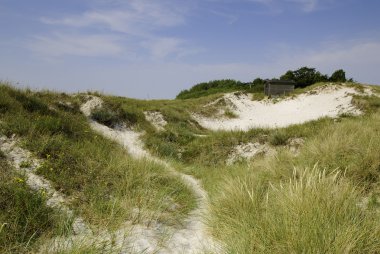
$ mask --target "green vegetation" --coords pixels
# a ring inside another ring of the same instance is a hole
[[[225,80],[215,80],[198,84],[194,86],[188,90],[183,90],[177,95],[176,99],[181,99],[198,98],[203,96],[207,96],[213,94],[230,92],[237,91],[248,91],[252,92],[257,91],[263,91],[263,80],[257,79],[251,84],[246,84],[238,81],[227,79]]]
[[[343,173],[326,174],[323,169],[317,166],[311,169],[294,169],[288,180],[278,181],[261,173],[227,182],[223,186],[222,195],[214,202],[214,208],[216,235],[227,244],[229,253],[362,253],[378,253],[380,245],[380,229],[377,216],[369,211],[362,210],[358,205],[360,192],[344,178]]]
[[[304,67],[302,67],[297,70],[294,71],[290,70],[280,77],[280,80],[291,80],[296,82],[296,88],[302,88],[315,84],[315,83],[331,81],[329,82],[353,82],[352,78],[348,80],[346,78],[345,71],[341,69],[337,70],[329,77],[325,74],[322,74],[314,68]]]
[[[296,82],[296,87],[304,87],[320,82],[324,82],[328,81],[328,77],[327,75],[323,75],[318,71],[315,70],[315,68],[303,67],[299,69],[294,71],[289,70],[279,78],[282,80],[291,80]]]
[[[330,76],[329,81],[334,82],[346,82],[347,80],[346,78],[345,71],[341,69],[340,69],[336,71]]]
[[[210,219],[210,224],[215,236],[227,244],[227,252],[232,253],[281,253],[285,252],[308,253],[329,252],[327,253],[362,252],[377,253],[380,249],[379,235],[380,223],[372,223],[379,220],[376,210],[379,206],[378,202],[380,165],[379,151],[380,135],[379,98],[374,96],[355,96],[354,103],[367,114],[360,117],[345,116],[337,120],[326,118],[278,129],[253,129],[247,132],[231,131],[210,132],[189,123],[190,118],[187,111],[182,111],[185,107],[195,112],[203,109],[191,100],[178,101],[154,101],[146,102],[126,100],[121,104],[123,108],[133,107],[144,110],[151,109],[160,109],[169,123],[164,132],[147,131],[145,135],[145,143],[150,150],[157,155],[174,160],[176,167],[201,179],[212,200],[212,213]],[[252,161],[229,166],[225,165],[226,158],[236,145],[249,142],[269,143],[278,152],[274,157],[259,156]],[[307,141],[295,157],[286,147],[290,139],[301,137]],[[307,91],[326,84],[321,83],[298,90],[295,94]],[[172,117],[177,112],[183,112],[182,119]],[[203,97],[202,105],[207,104],[211,97]],[[368,197],[370,201],[368,205],[359,205]],[[205,134],[201,138],[191,134]],[[354,85],[357,90],[361,86]],[[139,126],[144,129],[144,125]]]
[[[45,206],[45,198],[43,193],[34,193],[29,190],[25,183],[25,179],[22,175],[14,174],[11,170],[10,165],[7,164],[4,153],[0,153],[0,243],[1,253],[22,253],[27,252],[32,244],[40,237],[45,234],[50,234],[57,229],[62,218],[56,215],[52,209]]]
[[[189,89],[181,91],[177,96],[176,99],[184,99],[197,98],[210,95],[238,91],[240,91],[252,93],[254,98],[262,99],[265,80],[260,78],[256,78],[251,83],[243,83],[239,81],[227,79],[225,80],[216,80],[200,83],[195,85]],[[345,71],[341,69],[335,71],[330,78],[327,74],[322,74],[314,68],[306,67],[302,67],[296,70],[289,70],[284,74],[280,76],[279,80],[294,81],[296,84],[295,88],[304,88],[317,83],[326,82],[353,82],[352,78],[347,80],[346,77]]]
[[[100,108],[95,109],[91,114],[91,118],[94,120],[107,126],[113,128],[119,125],[123,124],[132,125],[136,124],[139,116],[134,112],[127,112],[122,109],[120,105],[121,104],[108,104],[106,103]]]
[[[325,118],[277,129],[252,129],[246,132],[238,131],[207,131],[191,118],[192,112],[210,116],[227,103],[221,97],[220,91],[236,91],[231,87],[211,86],[203,92],[203,88],[185,93],[186,100],[161,100],[147,101],[100,95],[106,106],[94,112],[92,118],[111,127],[125,124],[143,132],[143,140],[146,147],[153,154],[171,162],[177,169],[201,179],[211,201],[211,214],[208,219],[213,235],[225,244],[229,253],[380,253],[380,221],[378,210],[380,206],[380,146],[380,97],[354,95],[353,103],[366,114],[356,117],[346,115],[337,119]],[[56,93],[23,91],[3,85],[0,90],[0,133],[10,136],[14,134],[21,138],[23,146],[45,161],[37,172],[49,179],[57,189],[66,194],[72,200],[71,207],[92,225],[113,229],[126,220],[142,221],[155,220],[169,224],[178,224],[195,205],[192,195],[179,180],[168,175],[164,168],[149,161],[137,161],[129,158],[123,149],[91,130],[86,119],[79,113],[79,105],[86,99],[80,96],[74,97]],[[265,144],[277,153],[273,156],[259,156],[227,166],[225,162],[234,147],[248,142]],[[168,123],[162,131],[156,130],[144,117],[144,111],[160,111]],[[44,237],[57,234],[55,228],[58,223],[50,209],[43,212],[48,215],[49,221],[37,236]],[[288,145],[293,138],[302,138],[305,142],[296,155],[289,150]],[[102,251],[94,247],[78,246],[69,253],[97,253]],[[291,96],[328,84],[319,83],[303,88],[297,89]],[[17,245],[25,249],[26,242],[16,240]],[[359,84],[349,84],[356,89],[365,90]],[[233,113],[226,110],[224,116],[235,117]],[[178,207],[175,211],[169,209],[173,203]],[[342,77],[342,72],[338,71],[334,78]],[[15,185],[21,185],[17,182],[9,180]]]
[[[10,136],[14,134],[20,138],[22,146],[44,161],[37,173],[50,180],[54,188],[66,194],[71,202],[71,207],[89,223],[94,227],[114,229],[127,220],[137,223],[144,221],[155,220],[165,224],[175,225],[195,207],[195,201],[191,192],[179,179],[169,175],[163,167],[150,161],[134,160],[118,145],[92,131],[87,120],[79,111],[77,106],[85,100],[79,96],[75,97],[62,94],[15,89],[3,83],[0,87],[0,135]],[[29,244],[27,240],[36,238],[43,232],[48,232],[53,224],[50,220],[51,211],[43,206],[44,199],[36,194],[28,191],[24,183],[22,189],[15,188],[21,184],[13,182],[4,187],[4,197],[17,215],[14,219],[31,216],[33,220],[21,224],[13,229],[25,235],[19,242],[22,248]],[[3,225],[1,249],[5,248],[6,241],[14,234]],[[25,210],[26,215],[20,212],[24,201],[32,202],[30,210]],[[36,224],[32,221],[40,221],[40,228],[36,231]],[[9,195],[14,199],[13,203],[8,201]],[[122,117],[131,118],[122,111]],[[4,212],[8,208],[1,203]],[[2,225],[9,219],[1,220]],[[174,203],[176,209],[172,209]]]
[[[282,148],[276,157],[268,159],[259,159],[249,166],[250,170],[236,169],[240,174],[225,179],[215,191],[213,208],[214,212],[213,227],[216,235],[228,244],[230,253],[290,253],[342,253],[346,252],[361,253],[377,253],[380,248],[379,236],[380,230],[377,214],[380,170],[380,149],[378,145],[380,141],[380,112],[373,113],[375,109],[372,100],[379,102],[379,98],[372,97],[366,99],[367,107],[372,107],[371,114],[359,118],[346,118],[336,122],[327,122],[316,129],[316,134],[311,134],[297,158]],[[281,129],[279,141],[285,140],[282,135],[289,136],[291,129]],[[371,197],[372,205],[361,205],[366,197]]]

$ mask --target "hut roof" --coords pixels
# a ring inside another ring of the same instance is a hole
[[[266,80],[266,83],[270,84],[283,85],[293,85],[297,84],[293,81],[283,80],[273,79],[271,80]]]

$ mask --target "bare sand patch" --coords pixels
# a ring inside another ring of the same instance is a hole
[[[238,161],[245,160],[252,158],[259,155],[270,155],[275,153],[275,150],[272,148],[267,144],[263,144],[256,142],[254,143],[246,143],[235,146],[228,156],[226,163],[227,165],[231,165]]]
[[[270,128],[285,127],[294,124],[298,124],[324,117],[337,117],[342,114],[348,114],[359,115],[361,112],[351,103],[353,94],[360,94],[353,88],[345,86],[330,85],[328,86],[320,87],[302,94],[282,99],[269,99],[258,101],[253,101],[250,95],[241,93],[227,93],[223,98],[230,103],[230,110],[238,117],[234,118],[221,118],[207,117],[197,114],[193,114],[194,119],[205,128],[213,130],[241,130],[246,131],[252,128]]]
[[[140,138],[141,133],[135,131],[130,129],[122,128],[113,129],[93,121],[90,122],[92,128],[106,137],[117,142],[121,145],[129,152],[131,156],[137,159],[146,159],[152,161],[165,167],[169,173],[181,179],[192,191],[197,200],[198,207],[190,212],[189,216],[183,221],[183,226],[178,228],[168,226],[153,222],[148,225],[134,225],[131,227],[127,221],[126,227],[122,227],[117,231],[110,235],[117,238],[115,242],[117,247],[122,249],[121,253],[194,253],[223,253],[222,247],[220,243],[216,242],[208,232],[207,227],[204,221],[204,217],[208,215],[208,196],[206,192],[202,187],[200,182],[191,175],[184,174],[178,171],[167,162],[161,159],[155,157],[145,150]],[[94,108],[101,106],[102,103],[100,98],[92,96],[91,100],[82,105],[81,109],[84,114],[89,116]],[[109,243],[110,234],[106,234],[96,238]],[[167,235],[167,239],[162,239],[163,235]]]
[[[164,130],[166,125],[167,125],[167,122],[161,112],[157,111],[145,111],[144,113],[146,120],[150,122],[158,131],[162,131]]]
[[[65,195],[55,190],[48,180],[36,173],[38,167],[42,165],[43,161],[34,158],[30,152],[18,146],[18,140],[14,137],[8,138],[5,136],[0,136],[0,150],[6,155],[7,159],[13,167],[15,171],[24,174],[26,178],[26,183],[30,189],[45,193],[46,197],[46,205],[57,210],[73,219],[72,223],[73,233],[76,235],[87,234],[91,234],[91,230],[90,228],[81,217],[75,217],[74,211],[69,208],[67,199]]]

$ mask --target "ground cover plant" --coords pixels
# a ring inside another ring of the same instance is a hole
[[[308,138],[299,155],[295,157],[285,149],[280,150],[278,155],[269,159],[260,159],[248,165],[250,170],[240,170],[243,174],[234,175],[216,188],[213,207],[215,234],[228,243],[230,253],[281,253],[285,252],[306,253],[376,253],[380,250],[378,215],[378,202],[380,163],[380,149],[378,145],[380,141],[380,114],[372,100],[379,101],[379,98],[366,99],[367,107],[372,107],[371,113],[358,118],[344,118],[333,124],[321,126],[316,135]]]
[[[22,146],[44,161],[37,172],[52,182],[53,187],[68,196],[71,207],[89,223],[95,227],[114,229],[127,220],[131,220],[136,223],[153,219],[171,225],[177,224],[196,205],[190,190],[178,179],[168,174],[163,167],[150,161],[132,159],[119,145],[104,138],[90,129],[88,121],[79,111],[79,106],[86,98],[81,96],[75,97],[63,94],[15,89],[3,83],[0,87],[0,134],[8,136],[15,135],[20,141]],[[177,205],[175,211],[170,208],[173,204]],[[20,197],[16,195],[16,202],[21,202]],[[9,231],[1,231],[8,236]],[[28,224],[26,230],[30,226],[34,225]]]
[[[379,233],[379,224],[372,222],[378,220],[376,210],[378,206],[378,181],[380,170],[380,151],[378,146],[380,137],[379,98],[375,96],[360,95],[354,96],[353,103],[363,111],[364,115],[357,117],[342,115],[339,119],[324,118],[283,128],[273,129],[253,129],[247,132],[233,131],[225,131],[211,132],[198,127],[191,130],[189,122],[181,120],[189,135],[185,136],[179,126],[169,124],[165,131],[159,133],[151,132],[146,133],[146,145],[159,155],[176,161],[176,167],[201,179],[211,198],[213,212],[209,221],[214,233],[226,245],[229,253],[280,253],[287,252],[326,253],[359,252],[375,253],[380,250]],[[225,160],[232,148],[238,144],[248,142],[268,143],[277,150],[277,155],[269,158],[260,156],[250,161],[226,167]],[[288,139],[302,137],[306,142],[297,157],[286,149]],[[331,83],[319,83],[312,86],[296,90],[293,96]],[[364,89],[358,84],[348,84],[358,89]],[[161,112],[165,112],[165,105],[160,105]],[[194,136],[193,133],[201,133],[206,136]],[[151,108],[155,102],[149,102]],[[172,109],[176,111],[176,105]]]
[[[212,116],[219,107],[203,107],[222,97],[221,92],[210,95],[182,100],[161,100],[145,101],[98,94],[104,101],[104,108],[94,111],[91,117],[95,120],[111,127],[123,125],[141,133],[144,144],[151,153],[168,161],[177,169],[200,179],[210,198],[211,212],[207,219],[211,233],[226,246],[227,253],[362,253],[378,253],[380,249],[380,226],[378,222],[380,163],[380,98],[374,95],[355,95],[352,102],[364,113],[360,116],[342,115],[337,119],[323,118],[308,122],[275,129],[258,128],[247,131],[210,131],[201,127],[192,117],[192,112]],[[156,220],[169,224],[180,224],[185,215],[194,208],[195,202],[190,192],[179,180],[168,175],[164,168],[149,161],[137,161],[130,158],[122,148],[91,130],[86,119],[79,111],[79,105],[86,101],[86,96],[72,96],[45,91],[37,92],[15,89],[3,84],[0,89],[0,133],[9,136],[15,134],[22,140],[22,145],[44,161],[38,172],[50,180],[56,189],[66,194],[70,199],[72,208],[89,222],[98,227],[115,228],[126,220]],[[235,146],[247,143],[265,144],[276,152],[272,156],[261,155],[229,165],[225,161]],[[157,130],[144,116],[144,111],[159,111],[168,123],[163,130]],[[300,137],[304,142],[296,155],[288,149],[289,140]],[[333,85],[329,83],[319,83],[295,91],[289,98],[322,86]],[[99,249],[79,246],[72,253],[98,253]],[[54,235],[54,221],[41,235]],[[362,91],[368,88],[350,82],[355,89]],[[176,204],[177,210],[170,210],[171,204]],[[380,91],[375,86],[372,91]],[[25,246],[25,241],[18,246]]]
[[[31,250],[31,246],[39,239],[61,229],[59,228],[64,225],[65,219],[56,213],[45,205],[45,198],[43,193],[39,193],[31,192],[25,182],[24,176],[13,172],[10,165],[7,162],[4,154],[0,152],[0,244],[2,253],[25,253]]]

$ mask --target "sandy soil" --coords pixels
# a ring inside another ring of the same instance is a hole
[[[128,249],[127,253],[195,253],[222,253],[221,245],[218,243],[208,234],[206,224],[202,221],[208,212],[208,197],[198,180],[191,176],[181,173],[176,170],[168,163],[149,154],[144,148],[140,138],[140,134],[132,130],[123,128],[117,129],[113,129],[95,122],[91,121],[92,128],[106,137],[115,141],[121,145],[134,157],[139,159],[144,158],[165,166],[169,173],[181,179],[193,192],[197,200],[198,207],[190,213],[183,223],[183,227],[179,229],[163,225],[153,223],[151,226],[137,225],[132,228],[126,239],[121,238],[125,244],[124,249]],[[101,105],[101,101],[97,97],[93,97],[80,108],[85,115],[89,116],[92,109]],[[121,235],[126,232],[122,227],[116,234]],[[162,239],[162,232],[166,232],[169,237],[166,239]]]
[[[244,160],[245,159],[249,159],[259,155],[271,155],[275,154],[275,150],[272,148],[267,144],[261,144],[257,142],[253,143],[248,143],[240,144],[234,147],[234,149],[230,152],[226,161],[226,165],[231,165],[238,161]]]
[[[43,191],[47,195],[46,205],[74,218],[72,223],[72,227],[75,235],[91,233],[91,230],[81,217],[74,217],[74,213],[67,205],[66,197],[61,193],[57,191],[51,186],[50,182],[43,177],[35,173],[36,169],[40,166],[42,162],[32,157],[30,152],[21,148],[17,145],[18,140],[14,138],[8,138],[4,136],[0,136],[0,150],[6,155],[8,160],[15,170],[25,175],[26,179],[26,183],[29,187],[31,189],[35,191]],[[23,166],[22,164],[26,165],[28,166]]]
[[[362,113],[351,104],[352,95],[359,93],[353,88],[342,86],[336,86],[332,85],[321,88],[293,97],[278,100],[274,99],[270,99],[259,101],[253,101],[249,95],[244,94],[230,93],[225,95],[223,98],[231,104],[230,110],[236,114],[237,118],[228,119],[226,118],[210,118],[199,115],[193,115],[194,119],[202,126],[208,129],[215,130],[241,130],[246,131],[252,128],[266,127],[268,128],[285,127],[294,124],[298,124],[324,117],[336,117],[343,113],[347,113],[357,115]]]
[[[145,111],[144,113],[146,120],[150,122],[158,131],[162,131],[164,130],[166,125],[167,125],[167,122],[161,112],[155,111]]]

